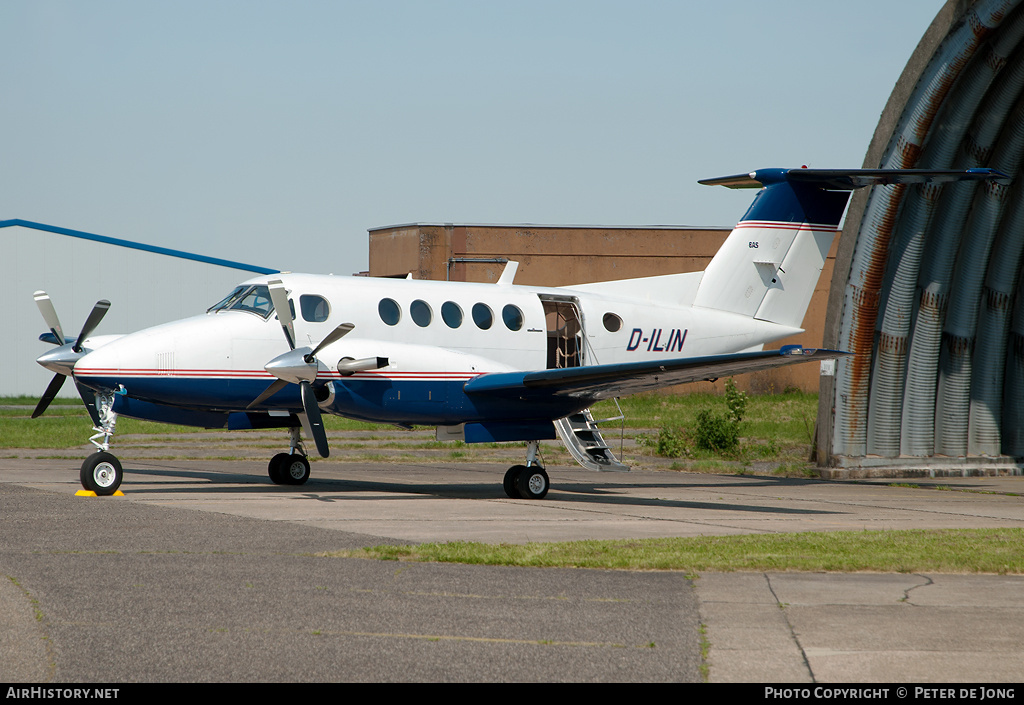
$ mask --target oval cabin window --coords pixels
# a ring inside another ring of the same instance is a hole
[[[603,320],[603,324],[606,330],[610,332],[618,332],[622,327],[622,319],[614,313],[609,312],[604,314]]]
[[[493,322],[493,312],[488,306],[482,303],[476,303],[472,309],[472,315],[474,322],[478,328],[485,330],[489,329]]]
[[[441,315],[443,320],[447,326],[453,329],[459,328],[463,321],[463,311],[457,304],[451,301],[446,301],[441,308]]]
[[[389,298],[382,299],[378,306],[378,310],[381,320],[390,326],[397,325],[401,317],[401,310],[397,302]]]
[[[410,306],[410,315],[415,323],[421,327],[426,327],[432,322],[432,311],[429,305],[425,301],[419,300],[414,300]]]
[[[509,304],[505,306],[502,311],[503,322],[510,331],[517,331],[522,328],[524,319],[522,311],[517,306]]]

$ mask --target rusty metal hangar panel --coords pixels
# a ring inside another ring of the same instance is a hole
[[[838,365],[834,376],[822,377],[817,440],[819,462],[833,477],[918,472],[953,474],[982,471],[1019,473],[1024,459],[1024,299],[1020,272],[1024,248],[1024,190],[1021,169],[1024,141],[1024,2],[1020,0],[949,1],[939,12],[908,63],[881,117],[863,166],[870,168],[995,168],[1013,177],[1009,185],[991,182],[879,187],[855,194],[839,243],[826,315],[824,344],[856,353]]]

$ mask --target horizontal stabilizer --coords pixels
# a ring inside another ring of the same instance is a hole
[[[546,396],[570,396],[591,400],[611,398],[691,382],[708,380],[798,363],[845,357],[852,354],[840,351],[817,349],[805,349],[796,344],[777,350],[664,360],[551,369],[529,372],[490,373],[471,379],[464,387],[465,393],[538,398]]]
[[[700,180],[701,185],[718,185],[736,189],[745,188],[759,188],[785,181],[810,185],[825,189],[848,190],[875,185],[921,183],[941,183],[968,180],[994,180],[1008,184],[1011,177],[994,169],[978,168],[964,170],[890,169],[801,169],[763,169],[743,174]]]

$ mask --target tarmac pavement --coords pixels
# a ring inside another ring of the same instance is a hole
[[[499,486],[504,468],[488,464],[427,465],[315,462],[311,480],[301,488],[271,485],[260,462],[126,460],[125,498],[78,498],[77,460],[0,459],[0,576],[0,616],[0,680],[7,682],[260,681],[685,681],[780,683],[1014,683],[1024,680],[1024,576],[909,574],[709,573],[694,577],[677,573],[528,569],[318,558],[319,551],[384,543],[461,540],[511,542],[871,529],[1024,527],[1024,477],[946,478],[893,487],[895,481],[843,482],[647,471],[601,475],[570,468],[549,468],[553,486],[545,501],[509,500]]]

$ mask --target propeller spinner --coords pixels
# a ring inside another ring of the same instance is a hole
[[[317,378],[318,364],[316,356],[320,350],[342,338],[355,327],[350,323],[342,323],[328,334],[315,348],[304,347],[296,349],[293,319],[285,288],[281,280],[270,280],[267,285],[290,351],[276,357],[265,365],[265,370],[278,378],[247,407],[253,408],[275,394],[289,384],[299,384],[302,403],[318,453],[323,457],[329,457],[329,446],[322,421],[322,416],[311,384]]]
[[[45,412],[62,387],[66,378],[73,375],[74,365],[83,355],[84,351],[83,343],[100,323],[110,306],[110,302],[102,299],[96,303],[86,320],[77,338],[73,343],[66,340],[55,309],[49,296],[43,291],[37,291],[33,296],[50,332],[42,335],[40,339],[56,344],[57,348],[37,358],[39,364],[56,373],[50,382],[32,414],[32,418],[36,418]]]

